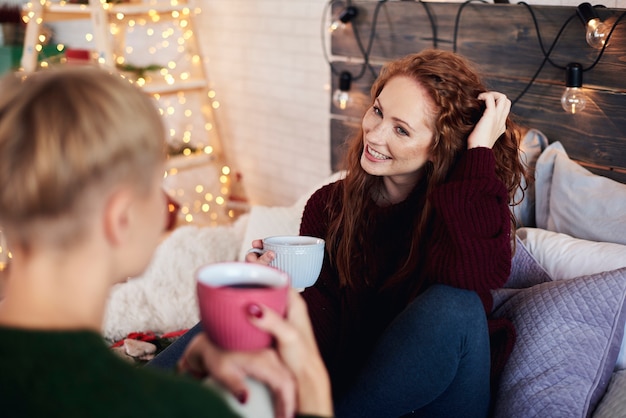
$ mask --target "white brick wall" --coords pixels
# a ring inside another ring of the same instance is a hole
[[[320,37],[321,17],[327,0],[197,0],[203,11],[197,20],[201,23],[199,36],[206,56],[210,81],[222,106],[216,112],[218,127],[226,155],[234,169],[242,172],[247,193],[252,203],[268,205],[287,205],[292,203],[319,181],[330,174],[329,125],[329,71],[322,54]],[[577,6],[582,0],[532,0],[530,4]],[[592,1],[592,4],[603,4],[608,7],[626,8],[626,0],[608,0],[602,2]],[[66,43],[71,45],[71,39],[82,40],[81,35],[69,34]],[[57,33],[60,38],[64,37],[63,28],[58,28]]]
[[[222,105],[216,114],[225,151],[234,169],[243,172],[244,185],[251,201],[256,204],[285,205],[292,203],[318,181],[330,174],[328,68],[323,59],[320,35],[321,20],[326,0],[201,0],[203,13],[199,16],[202,43],[212,84]]]

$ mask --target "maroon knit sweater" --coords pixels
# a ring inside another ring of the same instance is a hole
[[[383,287],[384,282],[397,270],[408,254],[413,222],[422,210],[425,190],[423,185],[417,187],[404,202],[386,207],[373,206],[364,225],[366,241],[370,247],[360,249],[359,258],[355,259],[353,271],[366,279],[368,284],[355,288],[340,287],[338,273],[326,254],[320,277],[314,286],[307,289],[302,293],[308,305],[317,341],[331,377],[335,394],[339,394],[348,387],[384,329],[411,302],[405,286]],[[490,290],[503,286],[510,273],[511,262],[510,219],[507,190],[495,174],[495,161],[492,150],[487,148],[475,148],[466,152],[461,158],[446,183],[435,189],[430,197],[434,211],[434,221],[424,250],[415,256],[422,257],[418,271],[405,280],[414,280],[427,285],[434,282],[477,291],[489,315],[493,303]],[[323,187],[313,194],[305,208],[299,234],[327,238],[331,214],[342,206],[343,180]],[[492,377],[498,376],[512,349],[515,336],[513,325],[505,319],[489,320],[492,354]]]

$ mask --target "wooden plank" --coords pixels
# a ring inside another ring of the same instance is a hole
[[[612,33],[611,41],[598,65],[584,75],[584,86],[590,100],[582,113],[573,116],[563,111],[560,104],[560,97],[564,89],[564,70],[546,65],[524,97],[511,110],[523,125],[543,131],[551,142],[561,141],[572,158],[593,166],[592,170],[624,182],[626,165],[626,78],[626,17]],[[457,42],[458,52],[475,62],[489,87],[501,91],[513,99],[524,89],[542,61],[543,55],[539,48],[533,22],[527,8],[521,5],[495,4],[428,3],[428,7],[437,25],[437,44],[440,49],[452,50],[455,20],[460,16]],[[427,10],[418,2],[387,2],[380,7],[371,58],[378,64],[434,45]],[[531,6],[538,20],[545,48],[549,47],[564,22],[571,18],[554,50],[553,61],[562,66],[575,60],[588,67],[599,53],[587,45],[584,39],[584,30],[577,16],[575,7]],[[355,99],[350,108],[341,111],[331,104],[331,139],[334,147],[341,141],[347,131],[358,126],[361,115],[370,103],[369,90],[374,77],[368,69],[360,79],[354,81],[350,93]],[[332,53],[358,59],[361,55],[353,34],[344,32],[332,35]],[[371,26],[371,20],[378,2],[353,2],[360,10],[356,25],[366,48]],[[361,64],[334,62],[333,67],[336,73],[346,68],[354,74],[363,73]],[[600,9],[598,13],[609,23],[625,12],[621,9]],[[334,73],[332,77],[333,90],[337,88],[338,78]],[[339,158],[340,153],[333,152],[333,165]],[[612,171],[604,171],[597,166],[617,169]]]
[[[458,16],[457,52],[476,62],[483,74],[498,74],[504,77],[528,79],[536,71],[543,59],[532,17],[527,6],[516,4],[388,2],[383,4],[378,15],[374,40],[370,57],[373,61],[385,61],[424,49],[433,47],[433,35],[425,7],[429,10],[436,23],[438,49],[452,50],[455,37],[455,23]],[[549,49],[562,25],[570,19],[550,58],[558,66],[563,67],[570,62],[580,62],[584,68],[590,67],[600,52],[586,45],[584,28],[576,14],[576,7],[531,5],[532,10],[537,18],[545,50]],[[612,89],[626,90],[626,84],[621,73],[626,65],[626,19],[623,19],[611,36],[612,41],[604,53],[600,64],[585,74],[585,83]],[[331,41],[333,55],[359,58],[363,56],[352,32],[345,30],[333,33]],[[352,2],[360,11],[355,23],[362,43],[366,48],[372,25],[372,20],[378,2]],[[547,80],[563,80],[563,71],[548,64],[541,76]],[[626,11],[622,9],[598,9],[599,14],[609,24]],[[335,5],[335,14],[344,6]]]
[[[331,126],[331,167],[333,172],[346,168],[342,166],[343,159],[346,151],[346,146],[349,139],[358,132],[360,125],[359,121],[333,118],[330,120]]]
[[[563,110],[559,101],[564,88],[553,84],[535,83],[512,110],[513,116],[521,125],[541,130],[548,138],[550,142],[561,141],[572,158],[586,163],[618,168],[626,168],[626,114],[623,110],[626,103],[626,94],[587,89],[588,105],[581,114],[571,115]],[[342,111],[331,105],[331,114],[347,122],[338,125],[331,120],[331,147],[333,151],[333,158],[340,159],[341,153],[334,151],[334,147],[341,143],[346,134],[345,126],[358,127],[363,113],[369,105],[369,85],[365,82],[357,81],[349,93],[357,98],[350,108]],[[525,82],[487,78],[486,83],[496,90],[501,91],[510,96],[516,94],[525,87]],[[613,178],[622,178],[620,174],[608,171],[607,176]],[[355,65],[337,64],[343,69],[347,68],[358,69]]]

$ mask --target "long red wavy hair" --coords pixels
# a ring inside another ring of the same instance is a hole
[[[423,210],[414,221],[411,247],[404,264],[387,283],[391,285],[401,282],[418,268],[418,252],[428,231],[432,210],[428,197],[433,188],[445,181],[452,168],[467,148],[467,138],[482,115],[484,103],[476,97],[487,89],[469,61],[454,53],[437,50],[426,50],[393,61],[385,65],[371,89],[372,104],[390,79],[397,76],[406,76],[416,81],[426,90],[433,102],[435,111],[431,125],[435,134],[431,151],[432,161],[425,164],[421,187],[426,187],[426,197]],[[363,150],[363,132],[361,128],[358,133],[350,140],[343,164],[348,173],[344,182],[343,195],[338,196],[343,202],[340,212],[333,215],[327,240],[331,261],[337,267],[342,285],[354,286],[364,279],[351,275],[351,263],[360,258],[361,249],[366,245],[364,233],[367,229],[369,207],[373,206],[372,191],[382,187],[382,177],[369,175],[361,166],[360,161]],[[505,185],[512,199],[526,171],[518,158],[520,127],[508,117],[506,131],[493,146],[496,163],[496,174]],[[512,216],[511,228],[515,228]]]

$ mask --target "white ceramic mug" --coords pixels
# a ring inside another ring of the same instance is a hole
[[[248,253],[253,252],[260,254],[270,250],[275,253],[275,257],[269,265],[287,273],[291,279],[291,287],[298,289],[306,288],[313,285],[319,277],[323,262],[325,241],[320,238],[308,236],[287,235],[267,237],[263,239],[263,249],[251,248]]]

